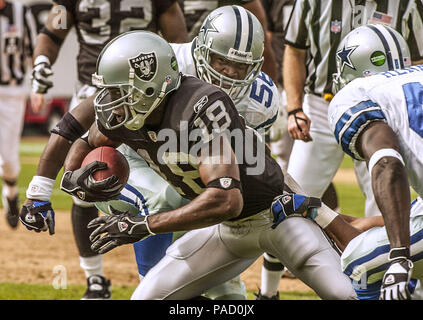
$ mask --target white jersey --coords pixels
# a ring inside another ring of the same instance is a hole
[[[277,118],[279,101],[279,93],[276,85],[268,75],[261,71],[256,79],[252,84],[243,98],[235,103],[236,108],[240,114],[245,120],[248,126],[257,130],[260,129],[268,129],[274,123]],[[176,56],[179,68],[180,71],[184,74],[195,76],[197,77],[197,73],[193,56],[193,51],[195,44],[195,38],[192,42],[181,44],[171,44]]]
[[[380,292],[380,288],[383,276],[390,264],[388,259],[390,248],[389,241],[385,227],[374,227],[362,233],[349,242],[341,257],[341,266],[344,273],[350,277],[357,294],[360,299],[378,299]],[[411,278],[413,279],[409,285],[410,292],[414,291],[413,286],[417,285],[416,279],[423,280],[423,200],[418,198],[412,203],[410,215],[410,258],[414,264],[413,272]]]
[[[363,160],[356,150],[355,143],[361,131],[372,121],[384,121],[391,127],[398,137],[401,156],[403,157],[408,174],[410,184],[419,195],[423,197],[423,64],[402,70],[386,72],[366,78],[359,78],[354,80],[336,94],[329,107],[328,117],[332,132],[345,153],[358,160]]]

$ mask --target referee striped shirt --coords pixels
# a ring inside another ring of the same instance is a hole
[[[33,45],[37,36],[36,25],[36,21],[28,8],[19,3],[7,1],[5,7],[0,10],[0,85],[4,86],[11,85],[22,84],[25,74],[26,68],[32,55]]]
[[[326,93],[332,93],[332,74],[336,72],[336,61],[335,52],[341,40],[354,28],[367,23],[382,23],[394,28],[404,36],[410,48],[412,60],[416,61],[423,58],[423,0],[301,0],[297,0],[295,4],[287,27],[285,39],[286,44],[296,48],[308,50],[306,66],[307,66],[306,92],[322,96]]]

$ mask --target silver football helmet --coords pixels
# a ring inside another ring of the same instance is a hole
[[[246,92],[248,88],[258,75],[263,63],[264,37],[264,33],[260,22],[252,13],[242,7],[233,5],[234,6],[225,6],[215,9],[208,15],[203,23],[195,42],[194,57],[199,78],[209,83],[213,83],[221,88],[234,100],[241,98]],[[248,66],[246,76],[242,79],[233,79],[218,72],[210,66],[211,54],[215,54],[233,62],[247,64]]]
[[[94,105],[97,118],[106,129],[115,129],[123,125],[132,130],[138,130],[143,126],[146,119],[163,100],[166,95],[179,87],[181,78],[175,54],[170,45],[157,34],[146,31],[131,31],[118,36],[112,40],[104,47],[97,60],[96,72],[92,77],[93,84],[102,89],[95,98]]]
[[[338,46],[336,54],[336,61],[337,73],[333,74],[333,93],[337,92],[347,84],[356,78],[370,76],[377,73],[405,68],[411,65],[411,59],[409,49],[407,44],[403,37],[394,29],[380,24],[369,24],[357,28],[348,33]]]

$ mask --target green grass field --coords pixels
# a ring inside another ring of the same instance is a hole
[[[0,300],[78,300],[83,294],[85,290],[85,286],[68,286],[66,290],[56,290],[50,285],[6,283],[0,283]],[[19,179],[19,187],[20,199],[25,199],[25,194],[26,188],[35,173],[39,155],[42,151],[46,140],[36,141],[27,141],[25,138],[21,143],[20,148],[20,152],[22,167]],[[338,193],[341,211],[356,216],[363,216],[364,206],[364,198],[358,186],[354,184],[341,184],[337,183],[335,187]],[[71,200],[68,195],[59,190],[58,186],[61,179],[57,179],[54,191],[52,197],[52,201],[55,209],[70,209],[71,205]],[[314,293],[292,292],[280,292],[281,300],[312,300],[319,299]],[[113,286],[113,298],[116,300],[128,300],[132,293],[135,287],[123,287]],[[353,167],[351,159],[345,158],[341,168],[350,169]],[[254,299],[253,293],[249,292],[248,299]],[[59,175],[61,178],[62,172]]]

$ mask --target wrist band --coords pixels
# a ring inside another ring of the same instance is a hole
[[[380,149],[375,152],[370,158],[368,165],[368,170],[371,177],[373,167],[381,158],[386,157],[393,157],[399,159],[401,163],[405,166],[403,159],[400,153],[395,150],[391,148],[387,148],[383,149]]]
[[[34,61],[34,66],[35,66],[42,63],[46,64],[50,66],[51,65],[50,61],[48,57],[44,55],[40,55],[36,57]]]
[[[312,217],[315,222],[323,229],[325,229],[339,214],[325,205],[326,204],[322,203],[322,207],[318,208],[317,209],[317,214],[313,217]]]
[[[34,176],[30,183],[26,192],[26,197],[29,199],[45,201],[50,201],[50,199],[53,189],[55,181],[54,179],[46,178],[48,177],[38,176]]]
[[[299,108],[297,108],[288,112],[288,116],[293,115],[299,112],[303,112],[303,108],[301,107]]]

